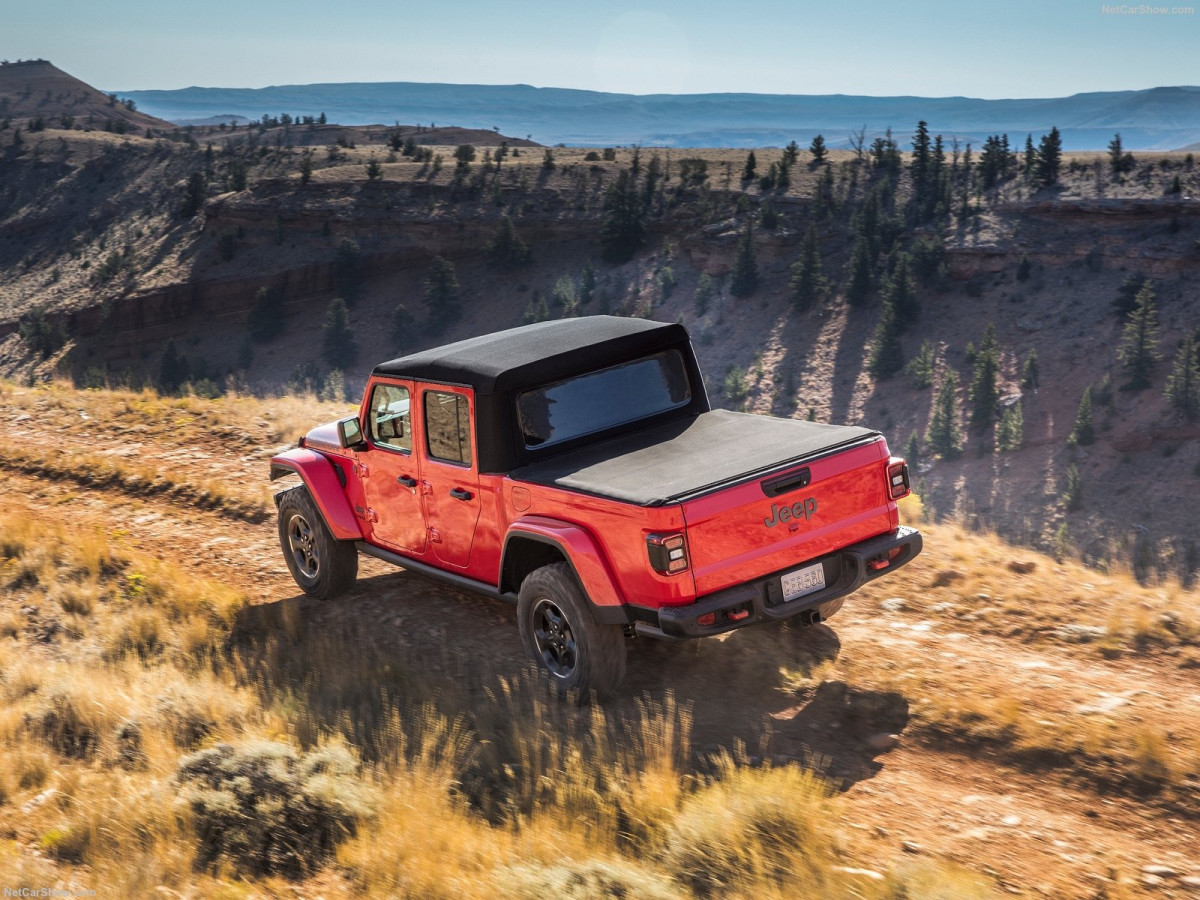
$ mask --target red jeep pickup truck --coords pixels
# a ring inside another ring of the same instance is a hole
[[[626,637],[691,638],[790,618],[813,625],[837,613],[846,594],[913,559],[923,546],[919,532],[899,524],[896,500],[909,493],[908,469],[876,431],[711,409],[688,333],[683,326],[628,318],[597,316],[540,323],[461,341],[380,364],[370,376],[358,415],[319,427],[271,461],[271,479],[298,473],[304,484],[276,495],[280,541],[289,569],[303,592],[329,598],[353,585],[360,552],[469,590],[516,602],[520,634],[529,656],[548,671],[562,692],[606,694],[623,678]]]

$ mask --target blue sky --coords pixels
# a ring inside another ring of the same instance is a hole
[[[634,5],[615,0],[585,3],[508,0],[410,3],[399,0],[209,0],[186,4],[145,0],[0,0],[0,58],[44,57],[102,90],[168,89],[188,86],[259,87],[274,84],[359,81],[429,81],[500,84],[516,83],[638,93],[756,92],[999,97],[1060,96],[1078,92],[1200,83],[1200,12],[1142,12],[1142,5],[1071,0],[1011,0],[1005,3],[765,0],[749,5],[710,0]],[[1144,6],[1168,10],[1200,0],[1166,0]]]

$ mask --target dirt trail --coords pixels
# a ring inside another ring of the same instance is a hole
[[[1170,815],[1121,796],[1105,796],[1054,771],[1033,776],[1002,762],[922,744],[904,728],[936,680],[1020,697],[1024,715],[1052,718],[1094,704],[1097,716],[1131,713],[1135,722],[1200,717],[1200,679],[1171,659],[1152,656],[1107,661],[1076,645],[1032,644],[967,631],[968,626],[879,607],[897,588],[886,584],[854,595],[829,629],[757,628],[708,641],[668,644],[639,640],[630,649],[629,674],[613,710],[619,713],[645,693],[657,698],[669,690],[693,707],[693,748],[699,756],[744,741],[749,755],[816,764],[843,788],[848,825],[844,844],[866,869],[903,855],[946,858],[991,875],[1010,893],[1034,896],[1100,897],[1115,873],[1133,891],[1165,896],[1200,896],[1200,809],[1190,816]],[[525,665],[511,607],[451,590],[363,557],[358,586],[342,600],[319,604],[298,593],[281,558],[273,520],[257,525],[159,496],[140,497],[5,471],[0,476],[0,504],[37,521],[119,533],[116,540],[238,588],[257,604],[290,604],[315,627],[354,620],[402,657],[405,664],[434,678],[453,678],[469,668],[515,674]],[[267,450],[223,456],[221,440],[193,444],[186,463],[246,484],[265,482]],[[820,686],[797,675],[834,660],[846,671],[894,671],[888,690],[847,692],[836,683]],[[91,452],[119,452],[127,436],[97,427],[88,435]],[[55,441],[56,436],[27,418],[8,433],[24,442]],[[180,447],[153,447],[168,463]],[[896,744],[870,742],[887,733],[899,735]],[[0,422],[18,417],[12,409],[0,411]]]

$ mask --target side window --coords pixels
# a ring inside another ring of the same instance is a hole
[[[374,443],[393,449],[408,452],[412,451],[412,439],[410,401],[410,394],[407,388],[394,385],[380,384],[374,389],[371,399],[369,417],[370,435]]]
[[[424,419],[427,438],[427,450],[431,458],[469,466],[472,460],[471,431],[468,400],[466,396],[456,393],[437,391],[425,391],[424,396]]]

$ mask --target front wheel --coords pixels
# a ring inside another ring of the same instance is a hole
[[[307,594],[319,599],[328,599],[343,593],[353,585],[357,577],[358,559],[357,549],[352,542],[338,541],[331,535],[306,486],[299,486],[280,494],[278,502],[278,526],[281,548],[290,571],[297,585]]]
[[[595,622],[570,566],[566,562],[543,566],[525,577],[518,594],[518,619],[522,640],[527,654],[549,673],[561,696],[575,690],[579,702],[586,702],[593,691],[601,698],[615,689],[624,676],[626,651],[622,628],[618,625],[602,625]]]

